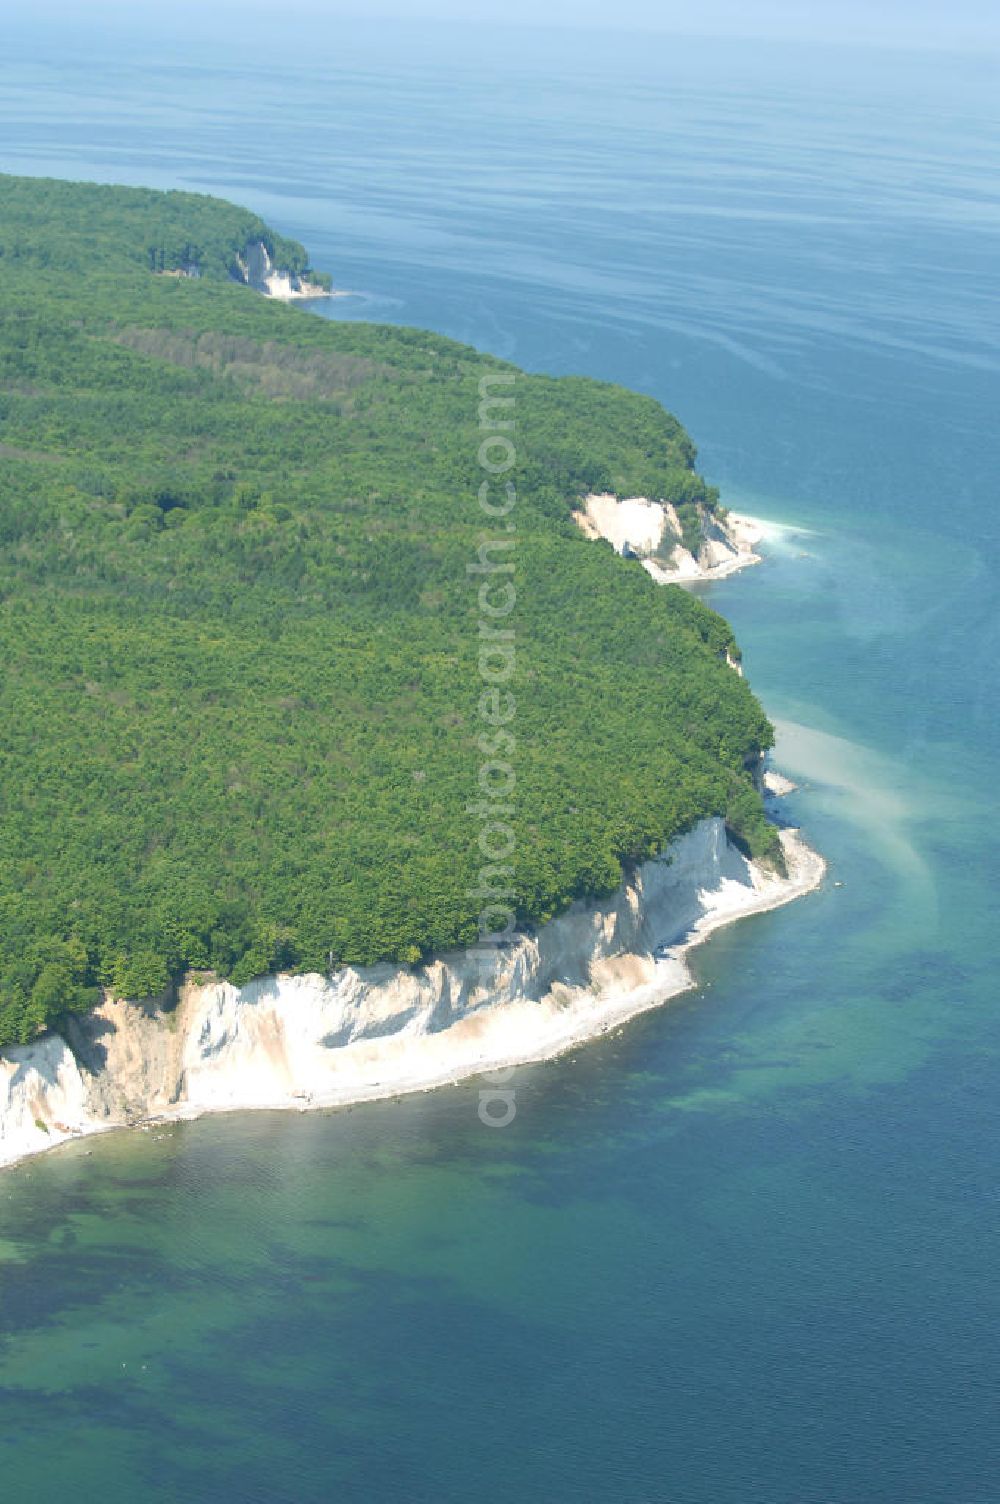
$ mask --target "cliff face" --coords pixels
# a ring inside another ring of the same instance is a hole
[[[269,976],[239,989],[227,983],[187,986],[173,1013],[109,999],[90,1017],[72,1021],[65,1039],[54,1035],[0,1055],[0,1163],[7,1163],[71,1137],[161,1114],[185,1116],[208,1110],[335,1104],[425,1088],[502,1066],[550,1056],[681,990],[688,981],[681,948],[657,960],[658,952],[741,913],[773,906],[814,885],[820,870],[792,851],[792,877],[782,880],[759,871],[728,843],[722,820],[710,818],[672,844],[664,856],[642,865],[610,899],[576,904],[565,915],[504,947],[452,953],[421,967],[344,968],[334,975]]]
[[[316,284],[304,280],[294,273],[276,268],[265,245],[259,241],[248,243],[242,255],[237,255],[236,260],[238,272],[236,279],[264,294],[284,301],[302,298],[312,298],[328,296],[327,290]]]
[[[729,513],[723,519],[701,507],[702,544],[694,554],[681,543],[682,525],[672,504],[640,497],[620,498],[610,493],[586,496],[581,509],[572,515],[587,537],[607,539],[618,552],[640,558],[645,568],[658,583],[666,583],[718,579],[760,560],[753,547],[763,536],[752,519]]]

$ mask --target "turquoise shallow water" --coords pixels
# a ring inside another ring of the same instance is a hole
[[[779,759],[802,783],[789,809],[831,861],[830,882],[803,902],[720,933],[697,955],[698,990],[565,1061],[517,1072],[517,1119],[500,1133],[479,1124],[474,1086],[333,1115],[228,1117],[78,1145],[0,1176],[0,1471],[6,1496],[205,1501],[452,1500],[471,1496],[712,1504],[995,1504],[1000,1498],[997,1173],[1000,1127],[996,930],[997,602],[999,115],[995,68],[986,60],[555,37],[354,28],[276,40],[248,32],[199,50],[14,33],[0,68],[1,162],[9,170],[200,188],[245,201],[304,242],[356,297],[326,306],[328,316],[388,318],[439,329],[538,368],[605,376],[654,393],[682,416],[730,503],[799,526],[764,563],[709,592],[738,629],[751,679],[779,723]]]

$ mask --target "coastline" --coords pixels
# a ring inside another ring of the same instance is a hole
[[[788,871],[787,878],[761,876],[760,887],[742,901],[727,889],[720,891],[684,937],[670,945],[662,956],[652,957],[653,976],[632,989],[599,997],[592,1010],[577,1012],[565,1009],[566,1027],[553,1029],[545,1040],[465,1061],[457,1059],[434,1074],[410,1073],[366,1088],[293,1095],[240,1106],[178,1106],[145,1119],[146,1125],[193,1120],[209,1113],[266,1110],[323,1110],[434,1090],[465,1080],[556,1059],[567,1052],[601,1038],[641,1014],[659,1008],[692,989],[697,983],[688,965],[688,956],[720,929],[741,920],[779,908],[819,888],[827,869],[826,860],[803,841],[797,829],[785,828],[780,833]],[[608,957],[624,972],[632,962],[647,959],[633,954]]]
[[[94,1134],[194,1119],[210,1112],[330,1110],[410,1094],[557,1058],[690,990],[696,984],[688,962],[693,951],[721,927],[789,903],[821,886],[827,862],[791,827],[778,828],[786,869],[784,877],[752,861],[730,844],[721,818],[707,818],[629,875],[607,900],[575,903],[565,914],[482,960],[482,951],[454,952],[416,966],[346,967],[329,978],[315,974],[263,977],[239,989],[226,982],[189,980],[172,1009],[107,997],[91,1016],[67,1021],[64,1037],[53,1033],[0,1054],[0,1170]],[[781,526],[729,513],[725,546],[698,566],[697,579],[716,579],[761,560],[753,548]],[[780,772],[766,767],[760,781],[768,812],[797,786]],[[650,503],[635,498],[642,510],[624,513],[628,526],[650,529]],[[643,560],[654,579],[670,583],[675,575]]]
[[[678,545],[674,552],[674,568],[665,568],[653,559],[643,559],[643,566],[658,584],[687,584],[708,583],[723,579],[749,567],[762,563],[764,557],[755,550],[768,536],[770,524],[754,516],[729,512],[724,520],[715,524],[713,532],[696,557]]]
[[[693,584],[714,582],[763,561],[757,546],[781,531],[780,526],[751,515],[729,511],[722,517],[705,515],[706,535],[696,556],[678,542],[683,528],[672,504],[641,497],[618,498],[609,492],[587,496],[572,516],[587,538],[607,540],[621,555],[637,558],[657,584]]]
[[[486,1074],[556,1058],[689,991],[695,983],[688,962],[692,952],[722,926],[782,906],[819,887],[827,864],[793,829],[780,830],[788,875],[770,873],[735,852],[718,819],[705,821],[635,873],[605,904],[580,904],[496,958],[500,974],[484,983],[463,970],[464,952],[410,970],[385,965],[331,979],[315,976],[265,978],[240,990],[220,982],[186,987],[173,1016],[108,999],[91,1021],[105,1067],[99,1076],[87,1071],[85,1026],[67,1041],[53,1034],[0,1058],[0,1168],[99,1133],[193,1119],[211,1112],[332,1109],[429,1090]],[[330,1040],[349,1016],[352,1036],[333,1049]],[[674,926],[665,943],[653,943],[664,926]],[[780,775],[767,775],[775,795]]]
[[[275,267],[267,248],[261,240],[245,245],[243,252],[235,254],[235,262],[240,274],[236,280],[277,301],[287,302],[350,295],[345,292],[304,280],[296,273]]]
[[[292,284],[292,280],[287,274],[269,273],[263,294],[277,301],[307,301],[351,295],[343,290],[323,288],[317,284],[306,283]]]

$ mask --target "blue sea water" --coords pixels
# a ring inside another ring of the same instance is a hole
[[[474,1497],[671,1504],[996,1504],[1000,1499],[1000,1010],[997,993],[998,596],[1000,111],[996,58],[459,28],[314,24],[308,35],[250,24],[221,39],[43,33],[22,19],[0,58],[0,164],[3,170],[197,189],[241,200],[302,241],[352,296],[320,307],[322,315],[425,325],[535,368],[609,378],[653,394],[681,416],[728,503],[795,527],[758,567],[709,590],[737,630],[752,683],[779,724],[779,762],[801,781],[790,811],[831,861],[826,887],[798,904],[720,933],[697,955],[695,992],[568,1059],[516,1073],[517,1118],[501,1132],[480,1124],[474,1085],[334,1114],[224,1117],[74,1146],[0,1175],[0,1479],[4,1498],[220,1501],[449,1501]]]

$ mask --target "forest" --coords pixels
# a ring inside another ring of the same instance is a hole
[[[275,302],[232,280],[235,256],[259,239],[277,264],[312,276],[305,251],[244,210],[205,196],[0,177],[0,1045],[27,1041],[71,1011],[89,1010],[105,988],[136,999],[166,994],[190,971],[245,981],[259,974],[388,961],[410,965],[477,938],[478,823],[468,813],[481,763],[476,585],[467,572],[490,525],[478,504],[481,378],[513,374],[515,525],[516,736],[515,883],[518,924],[538,925],[579,898],[613,891],[626,865],[646,858],[705,815],[720,814],[747,851],[781,861],[749,769],[773,735],[761,707],[724,659],[738,651],[726,622],[679,586],[656,587],[640,565],[584,538],[570,516],[580,497],[596,489],[675,500],[689,530],[719,499],[696,473],[692,441],[655,400],[587,379],[532,376],[429,332],[324,319]]]

